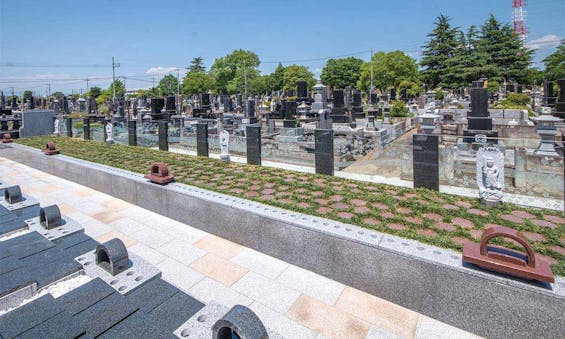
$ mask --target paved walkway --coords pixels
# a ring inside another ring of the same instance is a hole
[[[194,297],[206,303],[213,300],[228,307],[238,304],[246,305],[256,312],[266,326],[288,338],[471,338],[473,335],[361,291],[237,244],[88,188],[0,157],[0,175],[7,183],[20,185],[24,194],[28,194],[38,199],[42,206],[57,204],[62,214],[74,219],[84,226],[86,234],[102,242],[118,236],[130,250],[155,265],[161,270],[164,279]]]

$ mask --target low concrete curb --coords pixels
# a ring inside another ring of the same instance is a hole
[[[565,279],[559,277],[555,284],[543,286],[515,280],[462,265],[460,253],[330,220],[298,213],[177,183],[161,186],[149,183],[142,175],[61,155],[45,156],[38,150],[15,144],[0,149],[1,156],[111,195],[163,215],[286,261],[460,328],[486,337],[561,337],[565,326]]]

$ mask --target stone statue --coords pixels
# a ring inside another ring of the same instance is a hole
[[[54,122],[54,135],[57,136],[60,134],[59,121],[59,120],[57,117]]]
[[[504,187],[504,156],[496,147],[482,147],[477,153],[477,162],[476,166],[477,172],[477,184],[479,188],[479,195],[482,203],[491,206],[502,203],[502,191]]]
[[[229,134],[226,130],[222,130],[220,133],[220,144],[221,150],[220,159],[225,162],[229,162],[230,161],[229,148],[229,138],[230,138]]]
[[[113,127],[111,122],[107,122],[105,127],[106,131],[107,138],[106,141],[108,143],[114,143],[113,134]]]

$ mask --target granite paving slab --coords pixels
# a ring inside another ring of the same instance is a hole
[[[32,232],[15,238],[4,241],[2,245],[6,247],[11,254],[15,256],[19,259],[21,259],[34,254],[45,250],[55,246],[53,243],[46,239],[36,232]]]
[[[5,338],[10,338],[15,337],[34,327],[55,316],[63,311],[61,307],[49,293],[8,313],[0,317],[0,335]]]
[[[144,312],[149,313],[172,297],[172,296],[177,294],[180,290],[160,278],[157,278],[147,282],[131,292],[126,297],[128,301],[139,308]]]
[[[63,295],[56,299],[62,307],[73,315],[74,315],[88,308],[103,299],[116,292],[100,278],[96,278],[85,284]]]
[[[195,299],[183,292],[178,292],[149,313],[150,319],[152,319],[153,323],[164,332],[171,333],[187,320],[204,307],[204,304]]]
[[[72,316],[68,311],[64,311],[17,336],[16,339],[26,339],[49,338],[75,338],[84,334],[84,330],[72,321]]]

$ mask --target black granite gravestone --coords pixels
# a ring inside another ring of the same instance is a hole
[[[300,98],[307,98],[308,94],[307,93],[307,82],[305,81],[297,81],[297,97]]]
[[[158,120],[158,136],[159,150],[166,151],[168,151],[168,121],[164,120],[160,120],[159,122]]]
[[[483,88],[483,81],[474,81],[473,88],[469,89],[471,102],[470,106],[471,110],[468,114],[468,126],[466,130],[464,130],[464,142],[469,143],[474,142],[474,139],[477,134],[482,134],[488,137],[489,142],[496,144],[498,143],[498,131],[492,131],[492,119],[490,116],[488,109],[488,92],[486,88]]]
[[[439,135],[421,134],[415,134],[413,137],[413,170],[414,188],[419,188],[421,187],[439,191]]]
[[[168,96],[166,97],[165,106],[165,110],[170,112],[174,112],[176,109],[176,104],[175,102],[176,100],[174,96]]]
[[[565,78],[561,78],[563,79],[558,79],[557,82],[559,90],[559,94],[556,100],[555,107],[555,115],[560,118],[565,118]]]
[[[552,107],[554,106],[556,99],[554,96],[553,86],[553,82],[549,81],[545,81],[547,82],[544,82],[544,102],[545,106]]]
[[[247,163],[251,165],[261,165],[261,127],[257,125],[252,126],[246,126],[246,135],[247,157]]]
[[[72,125],[72,120],[69,116],[66,120],[66,133],[67,137],[71,137],[73,136]]]
[[[344,91],[340,89],[338,90],[334,90],[333,93],[333,109],[337,109],[342,108],[345,106],[344,97]]]
[[[371,93],[370,96],[370,101],[372,105],[374,105],[378,103],[378,94],[376,93]]]
[[[319,129],[315,129],[315,169],[316,173],[320,174],[324,174],[332,176],[334,175],[334,155],[333,134],[333,130]]]
[[[90,130],[90,119],[88,118],[84,118],[83,121],[83,134],[84,140],[89,140],[91,139]]]
[[[252,99],[248,99],[246,102],[245,112],[245,116],[248,117],[255,117],[255,101]]]
[[[137,146],[137,121],[133,120],[129,120],[128,123],[128,137],[129,145],[132,146]]]
[[[163,117],[162,110],[164,106],[165,103],[163,98],[152,98],[151,101],[151,116],[152,120],[161,120]]]
[[[390,90],[390,100],[392,101],[396,100],[396,91],[395,87],[392,87]]]
[[[206,123],[197,123],[196,126],[197,151],[197,155],[200,156],[208,157],[209,155],[208,138],[208,124]]]

